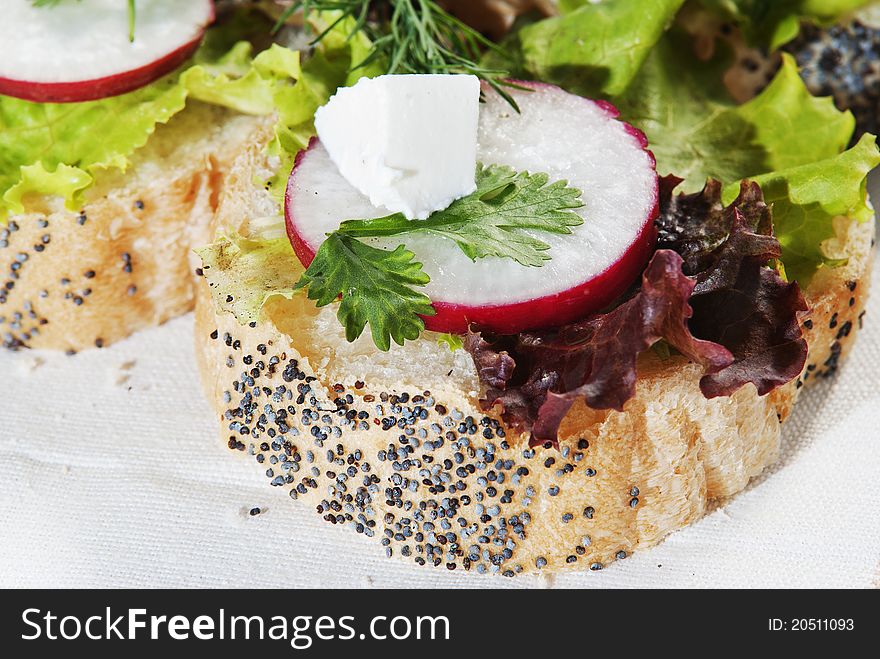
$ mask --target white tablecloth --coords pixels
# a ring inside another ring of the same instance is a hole
[[[606,570],[547,577],[492,578],[428,568],[386,558],[379,544],[321,520],[312,509],[267,486],[257,463],[229,451],[218,439],[214,417],[200,393],[192,346],[192,316],[183,317],[103,350],[91,350],[75,356],[30,352],[0,353],[0,382],[3,388],[0,429],[0,587],[269,587],[548,587],[880,587],[880,268],[875,270],[874,292],[856,348],[839,377],[805,393],[784,433],[783,455],[774,467],[723,508],[659,546],[609,566]],[[261,507],[263,514],[249,516],[252,507]]]

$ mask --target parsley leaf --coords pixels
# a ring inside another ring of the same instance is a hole
[[[424,328],[424,323],[419,315],[432,316],[435,312],[428,297],[414,290],[412,286],[424,286],[430,279],[423,271],[420,263],[413,261],[414,254],[401,245],[391,251],[368,246],[345,234],[331,233],[321,246],[312,262],[294,288],[308,287],[308,296],[321,308],[341,297],[337,318],[346,330],[346,338],[350,342],[358,338],[369,322],[373,340],[379,349],[386,351],[390,348],[390,338],[400,345],[406,340],[415,340]]]
[[[423,317],[436,315],[429,297],[418,290],[431,280],[413,254],[401,244],[391,251],[363,243],[358,238],[385,237],[422,231],[453,240],[473,259],[489,255],[511,258],[524,265],[543,265],[549,246],[523,230],[527,229],[565,235],[584,221],[570,209],[581,207],[580,192],[563,181],[548,183],[548,175],[518,172],[506,166],[477,166],[477,190],[423,221],[411,221],[399,214],[373,220],[346,221],[322,243],[312,262],[301,276],[297,259],[286,237],[256,239],[233,235],[197,250],[217,308],[232,313],[242,325],[259,322],[264,304],[275,295],[290,298],[298,290],[307,289],[307,296],[320,307],[339,301],[338,318],[349,342],[359,338],[368,324],[377,348],[388,351],[392,340],[402,346],[405,340],[415,340],[425,328]],[[452,336],[446,341],[452,350],[461,346]]]
[[[418,232],[428,233],[453,240],[471,260],[491,256],[513,259],[524,266],[540,266],[549,259],[549,245],[525,231],[535,230],[558,234],[571,234],[571,227],[583,224],[583,219],[571,210],[582,206],[580,190],[568,186],[566,181],[550,182],[546,173],[519,172],[508,166],[477,164],[476,190],[423,220],[408,220],[401,212],[378,218],[346,221],[322,243],[313,261],[295,287],[308,289],[308,297],[322,307],[342,297],[337,317],[345,328],[348,342],[357,339],[369,322],[374,342],[382,351],[390,348],[389,337],[402,346],[405,339],[414,340],[424,328],[423,316],[435,315],[430,299],[411,287],[427,285],[429,278],[411,252],[400,244],[393,252],[366,245],[359,238],[386,237]]]
[[[549,245],[525,231],[529,229],[558,234],[571,234],[571,227],[582,225],[582,218],[570,210],[583,206],[578,189],[569,187],[566,181],[549,182],[549,176],[544,173],[518,172],[508,166],[478,164],[476,174],[476,191],[455,201],[448,208],[436,212],[424,221],[413,221],[398,213],[376,219],[344,221],[337,232],[353,237],[376,237],[418,232],[429,233],[453,240],[471,260],[491,256],[510,258],[525,266],[541,267],[550,257],[547,253]]]

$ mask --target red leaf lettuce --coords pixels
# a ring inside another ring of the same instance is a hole
[[[505,422],[532,433],[532,444],[556,440],[560,424],[575,401],[581,397],[591,408],[620,410],[635,393],[638,355],[660,340],[705,368],[700,387],[706,397],[726,396],[751,381],[762,395],[798,376],[805,362],[807,346],[801,334],[797,314],[807,308],[796,283],[787,283],[768,263],[779,257],[781,247],[772,233],[772,218],[758,185],[744,181],[739,197],[726,208],[721,204],[721,184],[710,180],[700,193],[673,195],[679,180],[669,176],[661,182],[661,211],[658,221],[658,248],[642,275],[641,288],[610,311],[553,330],[523,333],[513,337],[486,337],[471,331],[464,341],[485,386],[484,409],[500,404]]]

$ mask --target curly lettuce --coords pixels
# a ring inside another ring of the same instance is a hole
[[[731,58],[721,51],[709,62],[697,61],[691,51],[690,36],[674,29],[661,40],[627,92],[614,99],[623,116],[645,132],[658,162],[658,171],[662,174],[672,173],[685,179],[684,188],[691,192],[700,189],[708,177],[728,182],[835,156],[845,148],[854,129],[855,122],[851,113],[838,111],[830,98],[812,97],[798,74],[795,60],[786,54],[781,68],[771,83],[756,98],[737,106],[726,92],[721,78]]]
[[[271,114],[276,108],[275,94],[283,87],[290,87],[300,74],[299,53],[275,45],[253,58],[250,43],[240,42],[218,58],[212,55],[216,44],[205,45],[187,66],[140,89],[121,95],[88,102],[58,104],[36,103],[0,95],[0,222],[10,213],[24,212],[22,201],[28,193],[61,196],[69,209],[76,210],[81,203],[82,195],[100,171],[108,168],[125,169],[135,151],[146,144],[157,128],[185,108],[188,98],[227,107],[248,114]]]
[[[737,197],[726,207],[722,205],[721,185],[711,180],[700,193],[674,195],[674,189],[682,179],[668,177],[662,181],[658,247],[642,276],[639,289],[613,309],[552,330],[524,332],[514,337],[485,337],[470,331],[463,346],[471,355],[486,393],[480,403],[485,411],[500,405],[504,422],[531,434],[531,445],[557,441],[560,425],[573,404],[580,399],[593,409],[622,409],[636,393],[639,355],[656,345],[673,348],[704,368],[699,387],[706,398],[730,395],[747,384],[753,384],[761,396],[796,377],[804,367],[808,351],[797,316],[807,308],[797,283],[787,282],[768,263],[780,255],[780,245],[772,234],[771,210],[763,200],[760,187],[752,182],[741,184]]]
[[[752,179],[761,186],[767,203],[772,204],[775,231],[782,248],[781,257],[788,279],[799,281],[804,287],[819,266],[832,267],[846,262],[839,259],[829,259],[822,249],[823,242],[834,237],[833,218],[840,216],[848,216],[860,222],[873,221],[874,211],[867,203],[866,186],[868,173],[880,164],[880,153],[873,135],[865,134],[854,147],[834,157],[756,176]],[[725,201],[736,195],[736,184],[730,184],[724,190]]]
[[[748,383],[753,383],[761,396],[796,377],[803,369],[807,355],[807,344],[802,334],[798,314],[808,309],[797,282],[786,282],[777,270],[767,266],[781,256],[781,246],[774,236],[771,208],[765,203],[760,186],[754,182],[741,182],[737,196],[725,207],[722,203],[721,187],[712,179],[699,193],[672,195],[678,179],[662,180],[658,247],[673,249],[684,258],[684,273],[694,276],[696,283],[690,300],[694,313],[688,325],[696,337],[721,344],[733,354],[733,362],[716,372],[705,373],[699,386],[706,397],[727,396]]]
[[[217,309],[231,313],[243,324],[255,323],[261,320],[262,308],[269,299],[275,296],[290,298],[295,294],[297,285],[303,270],[286,236],[270,240],[256,240],[234,234],[220,238],[212,244],[195,250],[202,261],[202,267]]]
[[[739,181],[749,178],[763,185],[767,199],[774,204],[775,231],[782,246],[782,259],[788,276],[806,286],[817,268],[833,264],[822,252],[822,242],[834,236],[833,217],[847,214],[860,220],[873,217],[865,204],[865,183],[868,172],[880,162],[880,154],[871,135],[846,152],[855,124],[852,114],[835,109],[832,99],[812,97],[798,74],[796,62],[785,54],[779,71],[769,85],[751,101],[737,106],[727,95],[720,78],[729,60],[723,51],[709,62],[699,62],[691,55],[687,35],[674,30],[663,37],[628,91],[615,100],[624,117],[646,132],[661,174],[673,173],[684,179],[683,189],[688,192],[699,190],[710,177],[725,182],[727,202],[736,196]]]
[[[837,110],[831,98],[813,98],[801,79],[794,59],[783,54],[781,67],[767,87],[751,101],[737,105],[729,94],[722,80],[734,57],[721,41],[708,61],[697,57],[693,37],[672,20],[681,3],[651,3],[651,9],[635,20],[628,13],[643,5],[622,0],[605,0],[598,4],[573,0],[563,4],[563,15],[523,27],[511,43],[525,69],[519,74],[557,83],[576,93],[608,99],[620,109],[622,118],[644,131],[657,159],[658,173],[680,176],[684,192],[700,191],[708,178],[717,179],[734,192],[744,178],[758,180],[775,206],[776,230],[787,275],[806,286],[817,268],[834,264],[822,253],[822,242],[833,235],[832,220],[839,213],[862,219],[870,217],[865,205],[865,176],[878,161],[878,150],[870,138],[845,153],[856,125],[851,113]],[[714,9],[736,10],[742,19],[767,17],[782,9],[792,15],[825,22],[865,4],[848,0],[780,2],[718,0]],[[630,38],[632,48],[620,48]],[[810,178],[805,178],[803,167],[808,167]]]
[[[9,212],[18,213],[24,211],[20,200],[30,192],[64,197],[70,209],[76,209],[80,195],[93,181],[94,172],[103,168],[125,168],[132,153],[147,142],[158,124],[164,123],[185,107],[186,91],[174,77],[166,77],[148,86],[121,96],[81,103],[59,104],[34,103],[0,95],[0,219]],[[71,175],[79,180],[75,185],[70,185]]]
[[[734,355],[719,343],[699,339],[691,333],[688,323],[694,313],[689,301],[696,282],[682,273],[682,258],[672,250],[661,249],[655,253],[642,275],[640,291],[607,313],[593,315],[583,321],[546,331],[525,332],[513,337],[488,337],[469,332],[465,340],[465,349],[473,356],[481,381],[487,386],[482,408],[487,411],[500,404],[505,422],[532,435],[531,445],[557,440],[560,424],[573,404],[580,398],[595,409],[623,409],[624,404],[635,395],[638,356],[662,338],[712,375],[734,363]]]

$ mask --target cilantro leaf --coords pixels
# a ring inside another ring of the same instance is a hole
[[[531,229],[557,234],[570,234],[572,226],[579,226],[584,220],[571,210],[583,206],[578,189],[569,187],[566,181],[556,181],[548,184],[549,176],[544,173],[518,172],[507,166],[478,164],[476,174],[476,190],[422,221],[410,221],[400,213],[370,220],[347,220],[340,225],[338,232],[353,237],[376,237],[418,232],[428,233],[453,240],[471,260],[492,256],[513,259],[522,265],[538,267],[548,260],[549,245],[525,231]]]
[[[329,234],[294,289],[308,288],[308,297],[320,307],[328,305],[341,296],[337,317],[346,330],[346,338],[350,342],[358,338],[369,322],[372,337],[377,347],[385,352],[389,349],[391,339],[401,346],[405,340],[416,340],[425,326],[420,316],[432,316],[435,312],[428,297],[414,290],[412,286],[424,286],[430,279],[423,271],[420,263],[413,261],[414,254],[400,245],[392,251],[372,247],[344,234]]]
[[[452,240],[472,259],[493,256],[511,258],[525,266],[542,266],[550,246],[525,231],[532,230],[567,235],[584,220],[570,210],[582,206],[580,192],[563,181],[549,182],[548,174],[520,172],[502,165],[477,166],[477,190],[422,221],[410,221],[399,213],[376,219],[346,221],[322,243],[309,267],[300,275],[299,264],[285,236],[252,240],[240,237],[222,238],[198,251],[217,308],[231,313],[243,324],[259,321],[262,307],[273,294],[290,298],[296,290],[307,289],[308,297],[320,307],[339,301],[338,318],[349,342],[359,338],[368,324],[376,346],[388,351],[392,339],[399,344],[416,339],[424,328],[422,317],[436,314],[428,297],[415,289],[431,281],[411,252],[401,245],[390,251],[360,242],[361,238],[386,237],[418,232],[428,233]]]

